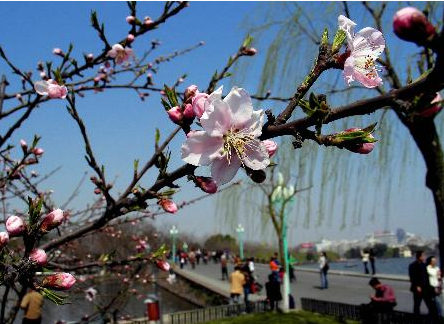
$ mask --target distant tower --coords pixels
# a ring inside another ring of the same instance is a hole
[[[399,243],[403,243],[406,237],[406,233],[404,229],[400,228],[399,227],[396,231],[397,241]]]

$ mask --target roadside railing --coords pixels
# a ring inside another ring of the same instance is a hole
[[[301,298],[302,309],[308,311],[337,317],[344,320],[352,320],[359,321],[363,323],[380,324],[426,324],[430,323],[429,317],[425,315],[416,315],[411,313],[395,311],[384,313],[375,313],[371,314],[371,319],[365,318],[360,305],[355,305],[305,298]]]

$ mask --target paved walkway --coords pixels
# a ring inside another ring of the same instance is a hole
[[[322,300],[341,302],[351,304],[360,304],[369,302],[369,296],[374,292],[368,284],[370,276],[355,274],[350,275],[346,272],[330,272],[328,277],[329,283],[329,289],[323,290],[320,289],[320,280],[318,271],[297,268],[296,273],[297,281],[291,284],[291,291],[296,300],[296,307],[300,309],[300,298],[304,297]],[[227,281],[221,281],[221,275],[220,264],[209,263],[208,265],[199,264],[194,271],[190,266],[186,266],[183,271],[177,270],[182,274],[195,281],[200,282],[211,289],[228,297],[229,291],[229,285]],[[381,281],[390,285],[394,288],[398,304],[395,310],[412,312],[413,304],[412,296],[409,290],[410,284],[405,276],[400,276],[380,275]],[[255,274],[259,283],[264,284],[268,279],[269,270],[268,265],[256,264]],[[265,289],[258,295],[252,295],[251,297],[260,299],[265,297]],[[426,313],[428,309],[422,304],[421,312]],[[229,273],[233,272],[233,266],[229,265]]]

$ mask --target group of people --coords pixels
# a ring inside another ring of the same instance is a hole
[[[255,293],[260,289],[260,285],[256,282],[254,274],[254,263],[253,258],[247,259],[245,263],[241,262],[240,258],[236,258],[234,270],[229,277],[230,285],[230,303],[240,303],[240,297],[243,293],[244,297],[244,301],[246,308],[246,312],[250,312],[249,296],[251,293]],[[227,265],[227,257],[223,255],[221,259],[222,269],[222,280],[224,280],[225,275],[228,275]]]

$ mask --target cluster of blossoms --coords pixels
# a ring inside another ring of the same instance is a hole
[[[6,232],[0,232],[0,248],[2,248],[8,244],[10,237],[24,236],[29,229],[29,225],[20,217],[14,215],[7,218],[5,225],[6,227]],[[70,273],[57,273],[45,277],[39,286],[53,288],[61,290],[69,289],[75,283],[75,279]],[[38,229],[41,234],[43,234],[61,225],[65,219],[64,213],[61,209],[57,209],[44,216],[38,225]],[[46,253],[43,249],[35,248],[30,251],[28,258],[30,261],[39,267],[47,265],[48,257]]]
[[[44,80],[38,81],[34,83],[34,88],[36,92],[40,95],[45,96],[47,96],[52,99],[65,99],[67,95],[68,91],[66,87],[67,86],[59,85],[55,80],[51,79],[47,79],[49,80]]]
[[[241,166],[251,170],[263,170],[269,165],[271,156],[276,152],[277,144],[271,141],[263,141],[259,140],[264,122],[264,114],[262,110],[254,111],[250,95],[243,89],[234,87],[226,97],[222,100],[222,87],[210,94],[200,93],[196,86],[189,86],[185,93],[184,114],[187,109],[193,112],[194,116],[198,118],[203,130],[193,130],[188,133],[186,142],[182,146],[182,159],[189,164],[197,166],[206,166],[211,165],[211,176],[216,185],[220,186],[232,180]],[[197,181],[198,186],[203,181]]]

